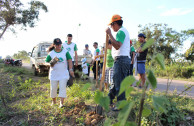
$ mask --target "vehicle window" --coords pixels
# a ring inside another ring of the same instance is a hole
[[[37,57],[38,49],[38,47],[34,47],[32,54],[32,57]]]
[[[48,52],[47,51],[50,45],[42,45],[41,48],[41,58],[43,56],[47,56],[48,54]]]

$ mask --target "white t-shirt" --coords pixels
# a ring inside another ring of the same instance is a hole
[[[83,51],[83,55],[90,55],[91,53],[91,51],[89,50],[84,49]]]
[[[129,34],[126,28],[122,27],[117,31],[116,35],[114,35],[114,39],[115,37],[117,42],[118,41],[122,43],[121,47],[117,50],[113,47],[112,50],[112,55],[113,59],[117,56],[128,56],[130,59],[129,51],[130,53],[130,39]]]
[[[100,52],[99,48],[96,48],[94,52],[93,58],[93,60],[96,55],[97,57],[97,51],[99,56],[100,54],[101,56],[101,50]],[[99,59],[101,58],[96,58],[97,61],[101,60]]]
[[[72,42],[69,44],[66,42],[68,41],[65,42],[62,44],[63,48],[67,50],[70,54],[72,58],[72,61],[74,61],[74,52],[78,50],[77,47],[77,45],[76,44]]]
[[[88,74],[88,68],[87,63],[82,63],[82,71],[84,74]]]
[[[67,68],[67,58],[70,58],[71,60],[71,57],[69,53],[69,52],[67,52],[64,48],[61,52],[57,52],[54,50],[53,50],[48,54],[47,59],[50,59],[47,61],[54,59],[56,57],[60,60],[52,67],[50,67],[49,74],[49,79],[52,80],[58,80],[65,79],[69,79],[69,72]],[[68,53],[68,55],[66,54]]]

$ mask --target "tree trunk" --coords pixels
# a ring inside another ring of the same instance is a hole
[[[9,24],[6,24],[5,28],[4,28],[2,33],[0,35],[0,40],[9,26]]]

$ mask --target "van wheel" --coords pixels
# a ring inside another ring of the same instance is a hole
[[[37,76],[38,75],[38,71],[36,70],[35,66],[33,66],[33,70],[34,76]]]

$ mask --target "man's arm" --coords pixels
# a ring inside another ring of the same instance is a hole
[[[110,33],[109,35],[108,33],[110,40],[111,38],[111,42],[114,48],[117,50],[121,47],[122,43],[121,42],[117,42],[112,35],[112,33]]]
[[[76,64],[74,65],[78,66],[78,60],[77,51],[75,51],[75,58]]]

